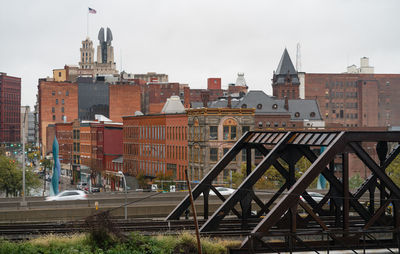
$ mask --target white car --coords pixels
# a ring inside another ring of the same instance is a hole
[[[315,202],[319,203],[324,197],[324,195],[316,192],[308,192],[308,193]],[[306,200],[302,197],[304,196],[300,196],[301,201],[306,202]]]
[[[57,196],[52,196],[46,197],[46,201],[55,201],[74,200],[87,200],[87,195],[84,191],[80,190],[68,190],[60,192]]]
[[[218,192],[222,195],[224,196],[229,195],[231,195],[235,190],[235,189],[224,187],[215,187]],[[210,190],[209,195],[214,196],[216,196],[216,192],[215,194],[212,190]],[[200,196],[203,196],[203,193],[201,193]]]

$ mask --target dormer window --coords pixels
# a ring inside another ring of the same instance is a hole
[[[278,107],[278,105],[277,104],[273,104],[272,109],[277,109]]]
[[[296,112],[295,115],[296,118],[300,117],[300,113],[298,112]]]

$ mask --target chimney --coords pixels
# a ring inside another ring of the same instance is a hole
[[[190,88],[188,87],[184,87],[184,107],[186,108],[190,108]]]
[[[209,95],[209,93],[206,89],[205,91],[201,91],[201,99],[203,103],[203,107],[206,108],[208,107]]]
[[[232,108],[231,101],[232,99],[230,94],[228,97],[228,101],[227,106],[228,108]]]
[[[286,95],[284,98],[285,102],[284,107],[286,110],[289,110],[288,99],[288,98]]]

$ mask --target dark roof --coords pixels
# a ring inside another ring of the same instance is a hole
[[[255,108],[255,115],[261,115],[265,114],[274,115],[290,114],[292,120],[322,120],[318,105],[316,100],[295,99],[288,99],[288,105],[289,109],[287,111],[285,108],[285,100],[274,97],[268,95],[264,92],[259,90],[252,90],[239,100],[232,100],[232,108]],[[223,108],[227,107],[227,100],[224,99],[210,102],[208,104],[208,108]],[[203,107],[203,102],[192,102],[192,108],[199,108]]]
[[[243,104],[246,104],[246,108],[256,108],[256,114],[290,114],[292,120],[302,120],[306,119],[311,120],[322,120],[316,100],[310,100],[300,99],[288,100],[288,110],[285,109],[285,99],[277,99],[264,93],[263,91],[249,91],[240,101],[234,104],[232,102],[232,107],[237,108],[243,107]]]
[[[285,49],[282,56],[276,71],[276,75],[282,74],[283,75],[289,74],[297,74],[297,73],[292,62],[288,53],[287,49],[285,47]]]

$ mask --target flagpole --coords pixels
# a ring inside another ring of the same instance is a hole
[[[89,10],[87,13],[87,37],[90,37],[88,36],[89,24]]]

